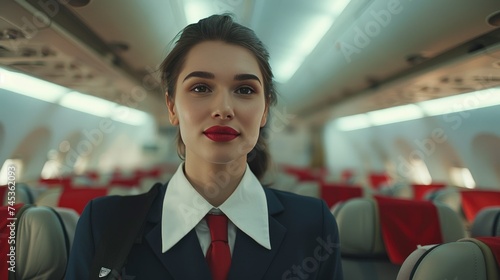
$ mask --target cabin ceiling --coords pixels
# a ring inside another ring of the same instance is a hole
[[[54,1],[18,0],[0,0],[0,64],[23,71],[83,92],[112,100],[131,93],[139,87],[152,95],[138,108],[155,115],[161,127],[167,125],[166,111],[161,90],[157,83],[155,70],[168,51],[168,44],[189,21],[186,5],[194,5],[201,15],[230,11],[235,14],[239,22],[253,29],[270,50],[273,68],[279,78],[280,106],[304,120],[309,119],[321,124],[332,117],[331,110],[336,107],[342,108],[341,116],[391,106],[400,95],[399,103],[408,103],[480,88],[500,85],[500,62],[498,26],[488,25],[487,18],[500,10],[499,0],[442,0],[438,1],[394,0],[350,0],[341,15],[336,15],[344,0],[174,0],[170,1],[158,0],[92,0],[87,6],[75,7]],[[438,71],[452,61],[464,60],[451,77],[447,71]],[[447,90],[437,90],[440,81],[447,80],[453,82],[461,80],[461,85],[447,86]],[[282,72],[293,68],[293,62],[299,61],[298,68],[288,80]],[[307,45],[315,36],[321,38],[317,45]],[[487,84],[480,80],[486,76],[492,77]],[[475,65],[476,69],[466,68],[464,63]],[[426,73],[432,80],[422,80]],[[327,29],[317,31],[326,24]],[[477,53],[486,54],[478,58]],[[16,30],[24,33],[16,35]]]

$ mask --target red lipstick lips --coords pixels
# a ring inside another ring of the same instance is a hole
[[[206,137],[213,141],[218,142],[227,142],[232,140],[239,136],[239,132],[230,127],[226,126],[212,126],[203,132]]]

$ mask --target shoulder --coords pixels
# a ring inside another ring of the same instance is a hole
[[[284,191],[277,190],[270,188],[265,188],[266,195],[268,200],[268,206],[271,212],[280,207],[275,205],[280,203],[281,209],[278,215],[284,219],[290,219],[294,221],[300,221],[306,225],[323,224],[336,225],[335,220],[329,209],[324,201],[320,199],[296,194]]]
[[[110,221],[114,220],[120,211],[119,208],[121,196],[115,195],[117,196],[111,196],[101,197],[93,199],[87,204],[82,213],[78,222],[78,226],[81,228],[88,228],[92,230],[94,234],[98,234]]]
[[[104,210],[109,210],[114,208],[117,207],[118,203],[122,196],[116,195],[111,195],[113,196],[108,196],[96,198],[92,199],[87,205],[86,208],[90,208],[90,210],[94,211],[99,210],[103,211]]]
[[[148,218],[155,217],[155,215],[162,203],[165,192],[165,185],[158,184],[152,187],[158,189],[153,193],[151,189],[149,192],[136,195],[131,195],[125,196],[115,195],[96,198],[90,201],[85,208],[80,219],[86,220],[86,222],[92,224],[92,228],[97,229],[104,227],[113,221],[121,221],[129,219],[130,216],[134,216],[136,211],[142,210],[147,203],[149,210]],[[146,201],[148,197],[154,194],[152,204]]]
[[[334,263],[340,262],[340,251],[335,249],[339,247],[339,239],[337,223],[333,215],[327,205],[323,200],[316,198],[304,196],[284,191],[269,189],[265,190],[268,200],[268,206],[272,217],[287,229],[290,239],[295,240],[301,240],[302,243],[315,248],[320,244],[327,244],[325,248],[329,254],[335,254],[335,257],[329,258],[329,262]],[[273,214],[271,209],[278,209],[271,203],[277,203],[281,205],[281,210],[277,211]],[[337,264],[331,267],[337,267]],[[318,279],[326,279],[321,277]]]
[[[145,200],[146,196],[150,195],[151,191],[150,192],[136,195],[125,196],[115,195],[96,198],[90,201],[85,208],[82,214],[82,217],[97,226],[102,225],[106,225],[109,221],[119,219],[127,219],[127,215],[134,214],[130,212],[139,210],[146,202]],[[158,208],[156,204],[160,204],[165,193],[165,185],[156,185],[152,188],[157,188],[158,190],[151,206],[149,206],[155,210]]]
[[[290,206],[293,210],[295,208],[304,207],[311,208],[309,207],[322,209],[326,205],[323,200],[317,198],[306,196],[300,195],[293,193],[285,191],[278,190],[270,188],[265,188],[266,195],[269,201],[270,196],[275,196],[283,205],[287,210]]]

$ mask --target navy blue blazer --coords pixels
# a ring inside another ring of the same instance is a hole
[[[228,280],[265,280],[342,279],[342,273],[338,229],[334,218],[325,203],[321,200],[272,189],[264,188],[268,206],[271,250],[264,248],[243,232],[237,229]],[[165,253],[161,253],[161,223],[162,207],[166,186],[163,186],[155,199],[148,214],[142,240],[138,240],[133,246],[122,272],[122,280],[160,279],[165,280],[211,280],[210,272],[194,229],[169,250]],[[93,257],[103,232],[107,225],[114,217],[110,215],[118,200],[118,195],[93,199],[86,207],[79,220],[70,256],[65,279],[71,280],[78,279],[88,280]]]

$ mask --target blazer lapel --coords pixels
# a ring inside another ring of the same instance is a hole
[[[161,225],[159,222],[145,237],[151,248],[155,254],[161,261],[170,274],[177,280],[210,280],[211,277],[208,265],[202,252],[195,230],[191,230],[188,234],[169,250],[163,254],[161,251]]]
[[[238,229],[237,232],[228,279],[231,280],[251,280],[262,279],[269,266],[279,250],[282,241],[287,231],[285,227],[271,216],[284,210],[281,203],[271,191],[265,189],[267,198],[269,217],[269,228],[271,247],[271,251],[263,247],[246,234]]]
[[[161,252],[162,245],[161,230],[161,217],[163,201],[167,184],[165,184],[153,205],[148,217],[148,222],[155,224],[151,231],[145,234],[145,239],[154,253],[160,260],[169,273],[177,280],[211,280],[210,271],[201,249],[196,233],[194,229],[192,230],[171,249],[164,253]]]

